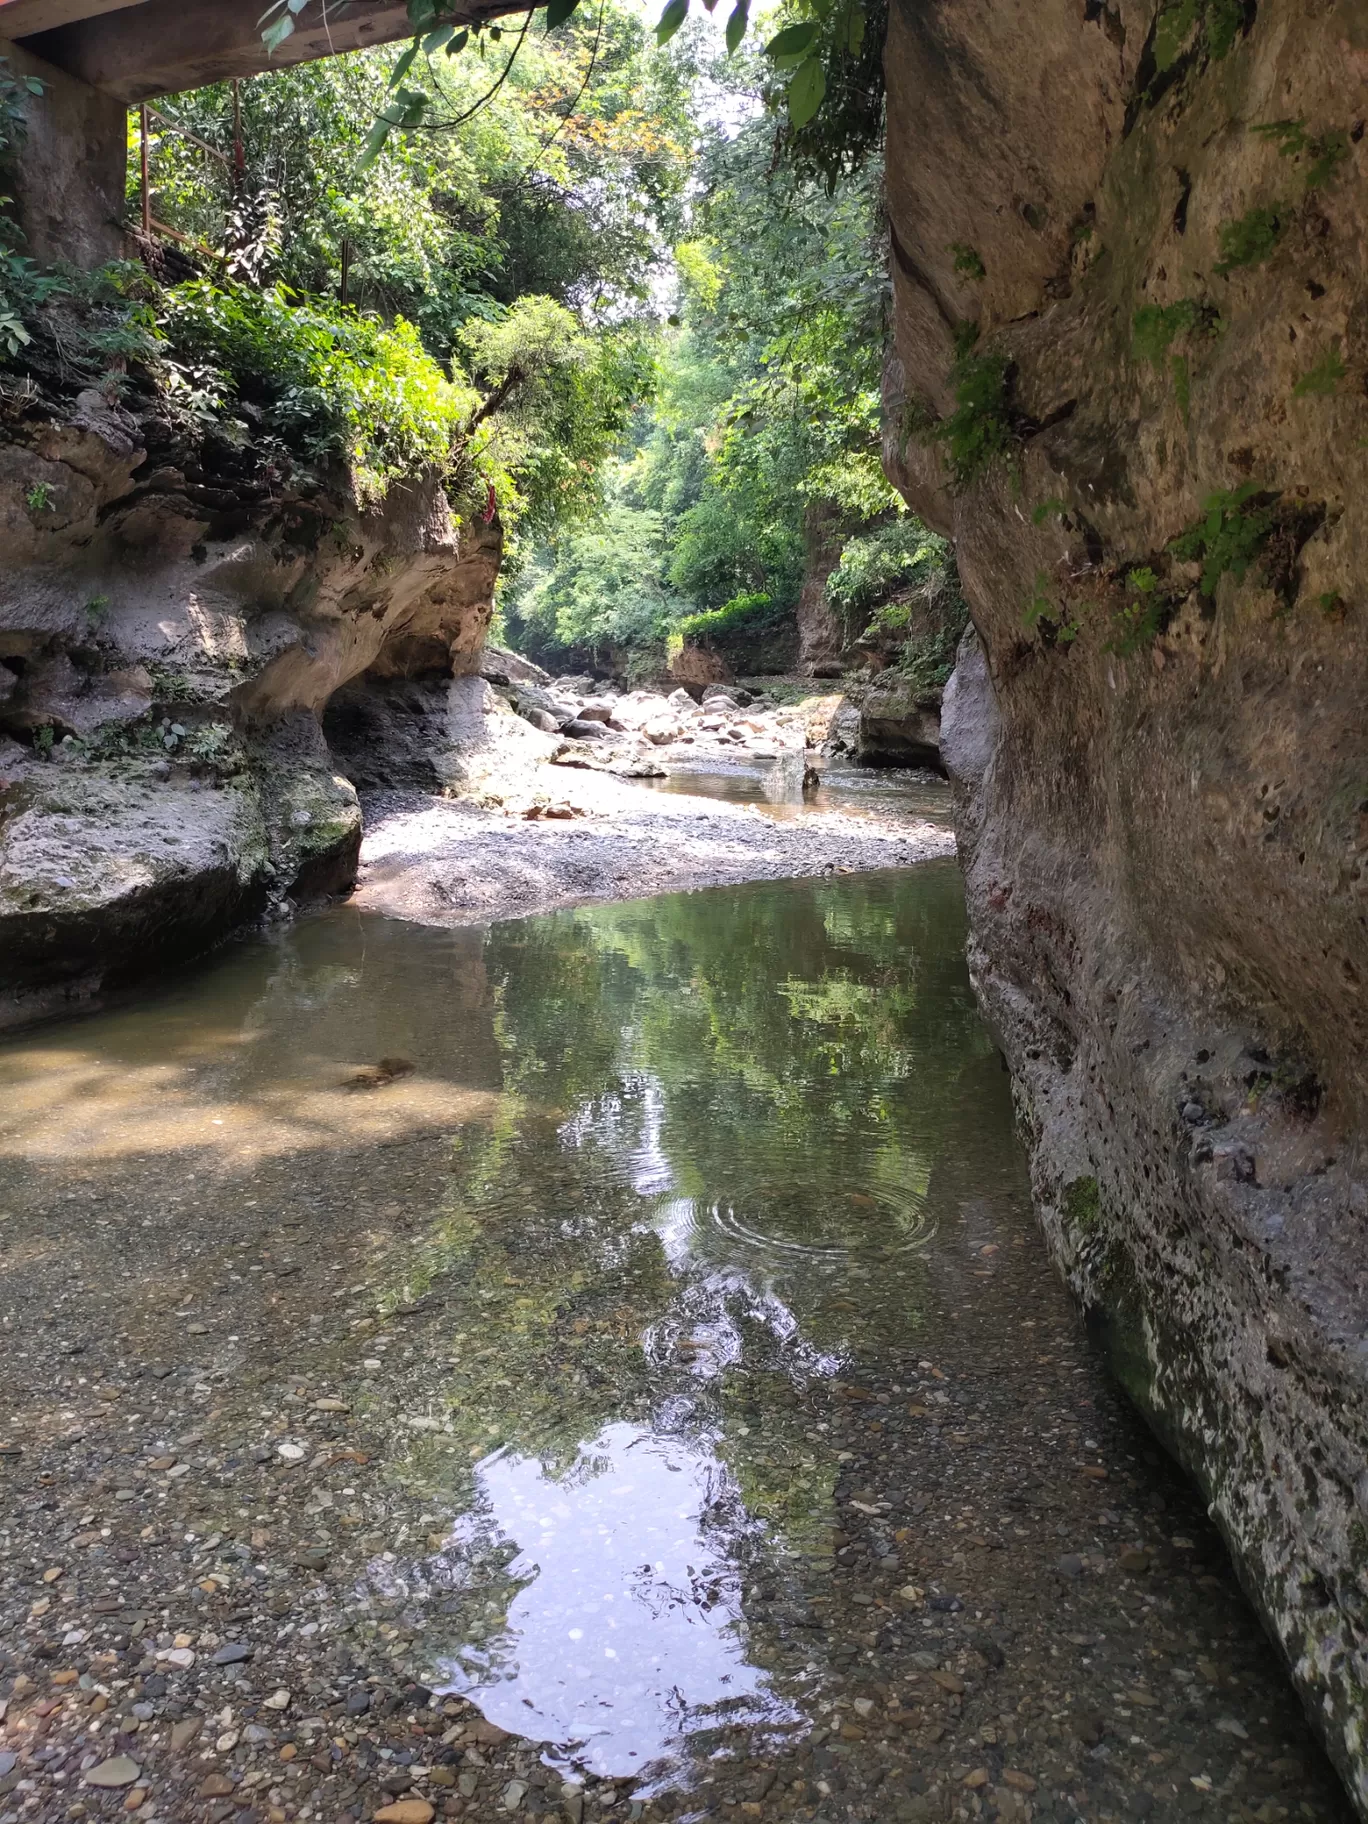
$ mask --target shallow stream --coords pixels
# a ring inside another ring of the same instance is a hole
[[[0,1046],[0,1287],[11,1410],[0,1422],[8,1559],[0,1669],[77,1661],[118,1706],[155,1684],[118,1739],[154,1768],[175,1718],[226,1709],[235,1722],[195,1763],[229,1782],[216,1808],[167,1761],[140,1817],[371,1817],[379,1778],[452,1816],[933,1818],[1342,1818],[1348,1813],[1204,1516],[1101,1372],[1036,1235],[1005,1075],[965,978],[960,876],[941,863],[906,871],[718,889],[450,931],[336,910],[222,954],[131,1005]],[[0,1817],[60,1816],[61,1756],[0,1779]],[[369,1727],[388,1688],[416,1707],[398,1737]],[[460,1733],[466,1697],[494,1730]],[[38,1568],[66,1566],[42,1599]]]
[[[668,773],[664,778],[641,781],[650,789],[750,804],[781,820],[799,819],[814,811],[831,810],[884,819],[903,817],[948,825],[951,820],[950,798],[945,784],[929,773],[914,770],[862,768],[840,758],[825,761],[820,770],[820,784],[805,792],[802,784],[806,763],[804,755],[791,753],[772,759],[747,755],[732,758],[709,754],[682,760],[677,751],[671,755]]]

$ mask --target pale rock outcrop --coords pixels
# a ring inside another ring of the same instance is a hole
[[[0,1024],[40,1016],[205,947],[243,921],[349,885],[361,836],[356,792],[323,741],[321,713],[342,687],[360,680],[380,695],[478,668],[501,546],[497,527],[472,514],[460,521],[435,477],[419,477],[369,512],[355,505],[344,474],[318,475],[269,450],[114,407],[92,389],[65,403],[17,381],[0,395],[0,902]]]

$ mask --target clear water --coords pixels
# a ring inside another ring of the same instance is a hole
[[[146,1451],[188,1419],[219,1476],[170,1481],[155,1498],[175,1537],[240,1536],[259,1523],[333,1553],[316,1641],[470,1698],[557,1773],[617,1779],[661,1808],[745,1795],[758,1767],[798,1815],[837,1818],[946,1815],[971,1771],[1026,1770],[1038,1819],[1104,1816],[1144,1791],[1159,1818],[1286,1799],[1314,1818],[1344,1813],[1199,1506],[1165,1467],[1102,1373],[1039,1247],[1003,1069],[965,978],[962,888],[953,864],[714,890],[451,931],[335,911],[224,953],[135,1004],[0,1046],[4,1322],[36,1432],[72,1373],[50,1357],[46,1310],[85,1348],[81,1376],[167,1375],[137,1395]],[[296,1437],[351,1448],[261,1492],[249,1445]],[[155,1538],[119,1575],[166,1582]],[[72,1453],[59,1486],[75,1512],[86,1499]],[[1139,1543],[1153,1563],[1131,1577],[1117,1563]],[[339,1396],[344,1412],[320,1417],[314,1396]],[[1100,1708],[1091,1738],[1068,1719]]]
[[[802,755],[788,755],[772,760],[756,757],[723,758],[712,755],[685,760],[672,753],[667,777],[640,782],[648,788],[669,793],[684,793],[752,805],[783,821],[816,811],[837,811],[880,819],[913,818],[949,826],[952,808],[947,785],[932,774],[915,770],[861,768],[839,759],[821,762],[821,784],[804,794],[802,783],[805,761]]]

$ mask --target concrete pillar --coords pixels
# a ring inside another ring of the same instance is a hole
[[[15,74],[37,76],[46,84],[43,95],[32,97],[26,108],[27,133],[0,184],[15,200],[17,218],[27,238],[22,251],[46,266],[63,261],[87,270],[127,254],[124,195],[127,160],[127,110],[125,104],[54,68],[16,44],[0,39],[0,52]]]

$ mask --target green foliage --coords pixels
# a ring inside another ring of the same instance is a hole
[[[869,533],[852,538],[843,547],[840,560],[826,583],[826,597],[848,622],[865,615],[894,594],[920,588],[939,588],[953,565],[953,551],[948,541],[931,532],[912,515],[902,515]]]
[[[1154,36],[1154,56],[1157,69],[1162,73],[1170,69],[1189,40],[1200,13],[1200,0],[1177,0],[1176,4],[1167,5],[1161,10],[1156,21]]]
[[[810,507],[834,510],[855,529],[896,505],[880,462],[880,374],[884,281],[874,230],[879,205],[877,173],[862,176],[831,197],[818,182],[773,169],[766,123],[755,120],[732,139],[719,137],[704,149],[699,176],[707,198],[697,225],[720,283],[709,299],[697,291],[685,297],[685,331],[668,353],[659,407],[635,470],[644,502],[659,506],[673,523],[670,581],[699,610],[719,607],[741,592],[762,592],[791,607],[804,565],[804,523]]]
[[[1258,504],[1268,496],[1253,483],[1246,483],[1234,491],[1214,491],[1203,501],[1201,517],[1170,543],[1169,551],[1181,561],[1199,561],[1203,564],[1199,588],[1209,598],[1213,598],[1222,575],[1230,574],[1241,581],[1260,554],[1276,524],[1276,510],[1273,504]]]
[[[195,699],[197,693],[190,679],[184,673],[153,661],[146,666],[151,678],[156,700],[160,702]]]
[[[941,691],[948,682],[955,666],[960,641],[968,624],[968,607],[956,584],[944,593],[937,605],[941,618],[940,626],[926,631],[911,633],[902,646],[896,662],[899,672],[908,679],[914,690],[929,695]]]
[[[671,599],[663,578],[662,520],[659,512],[627,506],[620,498],[612,499],[592,522],[563,531],[554,544],[538,551],[519,583],[513,606],[508,610],[510,634],[533,656],[554,660],[558,653],[582,650],[606,661],[623,651],[661,651],[670,622]]]
[[[1173,342],[1180,336],[1198,334],[1211,337],[1218,335],[1223,327],[1222,320],[1214,306],[1196,299],[1186,298],[1167,306],[1147,305],[1135,312],[1132,321],[1132,344],[1136,357],[1158,367],[1163,363]]]
[[[97,628],[104,624],[108,614],[109,598],[105,595],[99,594],[90,598],[84,605],[84,612],[91,627]]]
[[[0,296],[0,352],[12,358],[17,357],[32,339],[20,312],[20,307],[12,297]]]
[[[181,756],[197,768],[213,771],[225,777],[238,769],[244,756],[238,731],[229,723],[212,721],[198,724],[182,737]]]
[[[1184,354],[1173,355],[1170,365],[1170,369],[1177,401],[1185,423],[1189,417],[1191,393],[1191,380],[1188,360]]]
[[[964,489],[1012,454],[1016,443],[1010,416],[1008,379],[1010,364],[1005,356],[992,353],[977,354],[970,350],[961,354],[952,367],[950,378],[956,402],[955,410],[931,429],[930,437],[945,444],[947,466],[952,487]]]
[[[109,724],[79,745],[86,759],[97,763],[157,760],[171,758],[187,764],[197,773],[210,773],[226,781],[242,771],[246,758],[239,730],[225,721],[183,721],[153,713],[131,722]],[[183,688],[176,691],[158,690],[159,697],[186,696],[193,694]]]
[[[1023,611],[1022,623],[1029,630],[1039,630],[1050,644],[1071,644],[1081,631],[1081,622],[1065,603],[1056,603],[1050,594],[1050,579],[1045,571],[1037,571],[1034,579],[1033,592]]]
[[[986,269],[980,256],[972,246],[962,242],[953,242],[950,248],[953,255],[953,268],[956,273],[971,280],[978,281],[986,278]]]
[[[38,482],[31,485],[25,492],[25,504],[31,515],[52,510],[52,485],[45,482]]]
[[[378,500],[392,482],[428,468],[447,468],[458,436],[479,405],[470,385],[449,379],[423,347],[416,329],[401,317],[388,327],[374,319],[322,301],[297,299],[282,285],[259,291],[247,285],[199,280],[167,292],[159,323],[167,341],[179,354],[210,363],[220,379],[225,404],[236,399],[259,407],[270,430],[313,458],[342,460],[351,467],[360,499]]]
[[[55,728],[51,725],[45,725],[36,729],[33,736],[33,746],[35,750],[42,758],[49,758],[55,745]]]
[[[771,112],[785,114],[777,146],[783,160],[797,178],[822,185],[828,194],[881,156],[884,129],[883,47],[887,28],[887,0],[786,0],[782,17],[812,28],[803,55],[808,72],[799,90],[802,65],[788,78],[785,58],[774,58],[764,95]],[[806,109],[815,94],[816,105],[809,114]]]
[[[226,251],[231,276],[283,282],[304,293],[339,293],[345,249],[349,300],[360,308],[414,321],[436,358],[448,359],[463,323],[494,303],[507,307],[529,292],[553,297],[590,321],[637,311],[650,298],[668,240],[678,230],[692,134],[688,105],[695,71],[688,51],[664,57],[649,52],[638,12],[606,0],[601,23],[574,21],[556,35],[531,37],[497,97],[465,124],[434,132],[438,117],[457,122],[489,82],[483,40],[464,58],[430,63],[434,116],[423,131],[394,136],[369,165],[360,158],[367,134],[388,96],[398,60],[392,48],[332,58],[244,81],[239,90],[248,165],[237,201],[221,168],[178,135],[156,136],[151,157],[159,214],[173,226]],[[199,137],[227,152],[232,146],[233,93],[226,82],[175,98],[165,111]]]
[[[1234,47],[1237,38],[1244,28],[1246,16],[1243,0],[1205,0],[1204,20],[1208,49],[1214,60],[1222,60]]]
[[[1191,380],[1188,356],[1183,353],[1168,354],[1173,342],[1180,337],[1216,337],[1224,329],[1223,321],[1213,306],[1197,299],[1185,298],[1169,306],[1149,305],[1137,310],[1132,321],[1132,345],[1138,358],[1160,367],[1167,360],[1176,396],[1184,421],[1189,417]]]
[[[43,273],[34,261],[19,252],[24,237],[16,222],[6,212],[13,199],[0,193],[0,357],[17,358],[32,340],[26,317],[63,287],[56,275]],[[0,183],[25,135],[28,105],[44,93],[45,85],[37,76],[16,76],[7,58],[0,56]]]
[[[1190,45],[1199,45],[1215,60],[1220,61],[1232,50],[1245,22],[1243,0],[1172,0],[1159,13],[1154,29],[1153,50],[1156,69],[1161,75],[1170,70]]]
[[[569,309],[550,298],[529,295],[499,314],[471,321],[459,338],[471,372],[485,393],[484,418],[470,443],[470,455],[495,486],[506,520],[517,520],[526,536],[544,535],[593,511],[601,500],[601,470],[628,432],[633,410],[654,389],[653,353],[643,329],[631,323],[589,334]]]
[[[352,381],[334,373],[320,390],[310,354],[298,389],[268,373],[261,384],[267,429],[321,454],[374,431],[367,466],[384,485],[397,461],[433,453],[450,416],[458,426],[479,415],[457,478],[493,481],[506,537],[516,527],[524,543],[596,508],[603,464],[653,385],[653,319],[669,244],[680,230],[694,129],[690,111],[697,60],[687,44],[663,56],[650,49],[639,12],[615,0],[599,9],[528,37],[496,96],[470,113],[506,61],[497,25],[465,34],[438,18],[415,57],[389,48],[328,59],[244,81],[239,90],[248,166],[236,200],[218,164],[178,135],[154,135],[152,162],[159,214],[173,226],[223,251],[229,281],[254,283],[328,324],[412,325],[435,367],[420,374],[415,361],[395,388],[395,434],[385,434],[364,396],[352,410]],[[224,387],[217,332],[200,337],[201,351],[166,349],[166,375],[182,415],[208,423],[239,410],[235,386]],[[225,83],[174,98],[165,111],[201,139],[226,151],[232,145],[233,89]],[[393,135],[362,157],[373,122],[420,70],[431,102],[422,131]],[[451,415],[452,393],[431,397],[418,425],[408,408],[440,380],[466,399]],[[488,401],[514,376],[492,411],[464,382],[469,368]],[[506,549],[510,573],[522,559],[517,538]],[[337,308],[344,267],[351,314]],[[350,348],[365,331],[343,328],[340,340]],[[402,351],[379,350],[382,373]],[[256,370],[270,351],[250,348]]]
[[[1339,591],[1327,591],[1319,593],[1318,604],[1322,612],[1327,618],[1343,619],[1348,607]]]
[[[1337,344],[1323,353],[1293,386],[1293,396],[1299,398],[1315,396],[1322,397],[1332,396],[1337,390],[1340,382],[1346,377],[1347,371]]]
[[[41,79],[31,75],[21,76],[15,74],[7,57],[0,56],[0,162],[7,160],[13,150],[22,140],[26,132],[27,106],[30,99],[43,96],[45,85]]]
[[[686,616],[676,623],[676,631],[683,639],[708,644],[715,644],[739,636],[750,636],[774,627],[781,618],[772,597],[763,592],[740,592],[720,608]]]
[[[1123,657],[1149,647],[1166,626],[1172,615],[1172,605],[1156,572],[1149,565],[1130,569],[1126,578],[1127,588],[1132,598],[1114,618],[1113,632],[1106,649]]]
[[[1101,1204],[1098,1180],[1092,1176],[1080,1176],[1065,1186],[1062,1202],[1063,1217],[1068,1228],[1083,1236],[1090,1234],[1098,1227],[1101,1219]]]
[[[1049,517],[1062,517],[1068,513],[1069,509],[1068,503],[1059,497],[1049,497],[1036,505],[1032,511],[1032,523],[1037,526],[1043,525]]]
[[[854,155],[858,164],[880,137],[882,113],[882,47],[886,17],[882,0],[799,0],[791,16],[765,48],[777,95],[782,95],[792,129],[799,132],[809,127],[831,88],[838,90],[838,111],[845,111],[853,95],[862,97],[865,122],[873,112],[879,120],[873,139]],[[368,165],[383,154],[397,131],[440,128],[445,95],[442,68],[468,50],[483,60],[490,46],[499,45],[506,28],[484,20],[462,21],[446,0],[407,0],[407,11],[415,36],[393,65],[385,99],[367,133],[361,162]],[[527,38],[533,15],[529,13],[496,77],[455,121],[456,125],[491,106],[539,41]],[[273,0],[261,18],[263,42],[272,54],[295,32],[295,21],[309,0]],[[691,0],[666,0],[653,36],[662,48],[676,37],[688,19]],[[749,28],[750,0],[733,0],[725,31],[727,54],[735,56]],[[561,32],[578,9],[579,0],[551,0],[544,11],[545,39]],[[831,150],[840,169],[851,170],[852,137],[837,130]],[[424,59],[422,79],[409,79],[420,53]],[[702,0],[709,12],[717,0]]]
[[[1255,207],[1239,218],[1222,226],[1219,232],[1221,258],[1213,269],[1223,277],[1238,268],[1261,265],[1271,257],[1284,229],[1284,221],[1277,205]]]
[[[763,46],[768,65],[765,100],[772,111],[786,114],[786,150],[800,176],[821,178],[831,190],[840,176],[854,173],[881,144],[883,125],[882,49],[886,28],[886,0],[787,0],[778,29]],[[679,31],[689,14],[691,0],[667,0],[656,29],[658,43],[665,44]],[[749,25],[750,0],[735,0],[726,27],[727,53],[736,54]],[[717,0],[702,0],[709,12]]]
[[[821,60],[815,56],[809,56],[800,65],[787,86],[786,96],[790,124],[795,130],[803,128],[813,119],[824,97],[826,88],[826,73]]]
[[[709,132],[699,157],[698,198],[688,240],[680,250],[677,319],[658,351],[658,386],[648,410],[638,413],[621,459],[606,472],[603,523],[626,524],[625,515],[653,515],[651,549],[639,549],[638,575],[651,578],[650,607],[615,625],[612,643],[663,663],[665,642],[687,617],[725,608],[741,596],[769,596],[777,626],[791,614],[803,578],[809,525],[818,522],[857,533],[898,506],[880,463],[880,369],[885,281],[877,241],[878,179],[870,172],[832,196],[821,183],[773,166],[772,129],[753,117],[737,132]],[[504,601],[509,638],[548,662],[571,647],[576,617],[548,606],[580,588],[600,598],[583,573],[588,544],[557,538],[537,554],[525,585],[514,583]],[[738,83],[733,99],[739,112],[750,92]]]
[[[1251,131],[1276,143],[1280,156],[1296,161],[1306,156],[1309,160],[1303,179],[1308,190],[1321,189],[1331,181],[1339,167],[1349,157],[1349,142],[1346,133],[1337,129],[1321,134],[1309,134],[1303,117],[1254,124]]]

